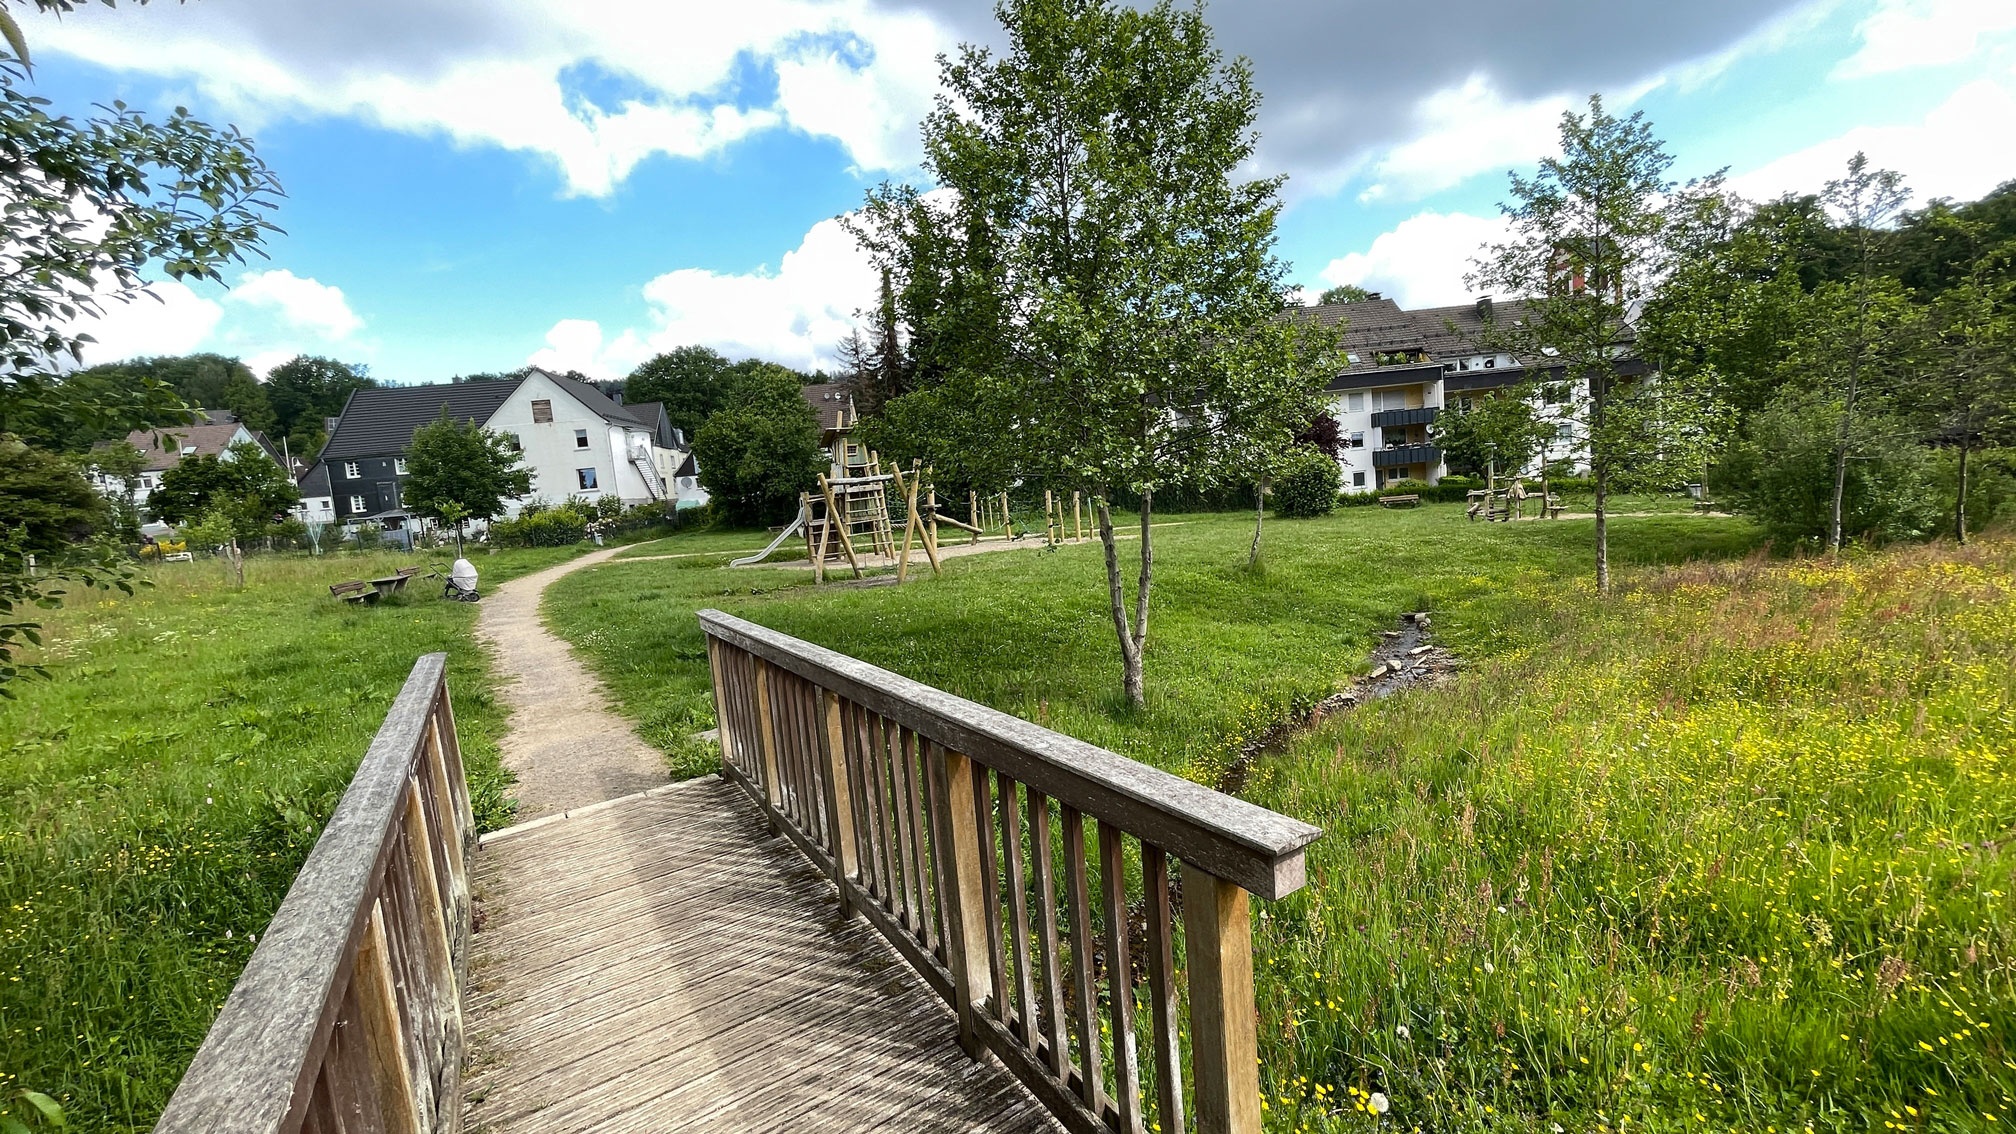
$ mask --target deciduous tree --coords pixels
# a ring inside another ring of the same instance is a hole
[[[941,64],[941,93],[923,128],[927,168],[942,191],[929,196],[888,188],[871,195],[860,227],[872,252],[905,292],[920,264],[935,271],[925,282],[948,298],[922,315],[924,338],[944,348],[945,379],[932,395],[950,413],[1005,423],[992,442],[1022,479],[1089,491],[1094,497],[1125,695],[1135,706],[1145,703],[1143,668],[1153,576],[1152,500],[1161,488],[1227,478],[1259,429],[1291,434],[1309,419],[1299,400],[1320,384],[1320,374],[1301,348],[1311,328],[1282,318],[1284,266],[1273,252],[1280,179],[1247,180],[1258,100],[1247,61],[1223,59],[1201,11],[1159,3],[1141,10],[1098,0],[1008,0],[995,8],[1007,34],[1001,54],[968,44]],[[1122,492],[1141,501],[1137,580],[1130,614],[1110,501]]]
[[[730,390],[725,404],[710,416],[691,443],[700,481],[723,513],[739,523],[779,523],[797,510],[800,493],[814,485],[824,466],[817,416],[802,395],[796,377],[781,368],[745,376]]]
[[[300,499],[295,482],[256,444],[241,441],[221,456],[202,454],[187,456],[163,474],[160,485],[148,496],[148,508],[161,520],[177,525],[218,510],[229,516],[239,539],[252,539],[264,534],[271,525]]]
[[[1525,300],[1518,317],[1493,320],[1486,339],[1548,372],[1566,395],[1554,412],[1573,421],[1572,439],[1589,463],[1595,488],[1595,573],[1599,589],[1609,589],[1608,506],[1610,492],[1631,482],[1676,482],[1698,472],[1718,414],[1707,389],[1674,376],[1648,380],[1623,373],[1618,363],[1632,339],[1631,311],[1668,269],[1676,217],[1698,207],[1693,197],[1720,191],[1713,180],[1679,189],[1665,176],[1673,161],[1640,112],[1619,120],[1593,95],[1586,115],[1567,111],[1560,122],[1561,155],[1543,159],[1535,176],[1511,175],[1512,200],[1501,207],[1513,226],[1512,239],[1487,249],[1471,282]]]
[[[455,420],[444,405],[440,418],[415,430],[407,455],[407,478],[401,487],[401,498],[409,510],[440,523],[454,524],[459,554],[465,525],[469,519],[489,521],[505,513],[508,501],[531,494],[532,473],[523,467],[521,455],[505,435],[485,429],[475,421]]]

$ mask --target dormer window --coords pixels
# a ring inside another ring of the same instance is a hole
[[[361,478],[361,467],[360,462],[345,462],[343,466],[343,474],[346,479],[357,479]]]
[[[181,448],[181,456],[187,456],[194,455],[197,451],[197,447],[193,445],[186,445]]]

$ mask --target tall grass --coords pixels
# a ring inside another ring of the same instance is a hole
[[[1365,1102],[1375,1090],[1390,1100],[1385,1122],[1424,1129],[1799,1130],[1984,1130],[2008,1125],[2016,1083],[2012,911],[2016,861],[2006,847],[2016,814],[2016,542],[2004,537],[1968,548],[1915,548],[1837,563],[1744,561],[1643,573],[1610,602],[1576,590],[1452,611],[1450,620],[1483,663],[1452,689],[1402,696],[1328,724],[1264,767],[1250,797],[1328,829],[1310,856],[1311,887],[1263,914],[1261,992],[1269,1099],[1282,1129],[1368,1128]]]
[[[547,609],[636,714],[675,733],[708,720],[706,661],[691,611],[711,604],[1210,783],[1251,739],[1362,668],[1366,649],[1401,610],[1434,607],[1437,637],[1471,663],[1453,685],[1407,694],[1335,719],[1262,763],[1247,796],[1324,826],[1304,893],[1260,908],[1258,972],[1270,1130],[1466,1130],[1993,1130],[2007,1126],[2016,1071],[2009,839],[2016,817],[2016,540],[1862,554],[1840,564],[1761,559],[1747,523],[1678,515],[1616,520],[1612,554],[1630,565],[1617,596],[1597,597],[1587,580],[1588,523],[1468,524],[1448,506],[1269,524],[1266,572],[1243,570],[1249,517],[1191,517],[1162,530],[1145,711],[1121,703],[1096,546],[956,559],[944,579],[903,588],[810,588],[802,572],[722,569],[708,558],[606,567],[556,586]]]
[[[386,554],[248,559],[246,590],[232,591],[215,562],[158,565],[136,597],[82,593],[46,619],[50,680],[15,684],[16,701],[0,701],[0,1101],[34,1088],[62,1100],[71,1128],[88,1131],[147,1130],[190,1058],[419,654],[445,649],[479,822],[495,824],[508,817],[507,777],[496,760],[501,719],[484,656],[472,645],[473,606],[442,601],[428,588],[367,608],[329,599],[326,583],[382,574],[417,560]],[[574,554],[571,550],[488,555],[481,560],[486,584]]]

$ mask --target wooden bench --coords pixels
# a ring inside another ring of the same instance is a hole
[[[1382,507],[1411,507],[1418,506],[1420,502],[1420,496],[1416,494],[1400,494],[1402,495],[1385,496],[1379,497],[1379,502]]]
[[[1549,520],[1558,519],[1565,508],[1557,496],[1549,495],[1544,499],[1543,507]]]
[[[1692,505],[1693,512],[1702,513],[1709,513],[1715,511],[1719,506],[1717,503],[1705,500],[1695,500]]]
[[[331,595],[352,603],[376,603],[381,596],[381,592],[371,582],[363,580],[354,580],[330,585],[329,590]]]

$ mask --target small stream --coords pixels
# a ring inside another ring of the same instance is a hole
[[[1429,687],[1448,681],[1460,664],[1455,655],[1431,641],[1432,616],[1427,611],[1402,614],[1397,628],[1381,631],[1381,640],[1371,653],[1366,673],[1351,680],[1348,686],[1326,698],[1298,718],[1283,721],[1244,747],[1216,785],[1218,790],[1236,796],[1242,792],[1258,759],[1283,750],[1294,737],[1315,727],[1330,716],[1411,688]]]

